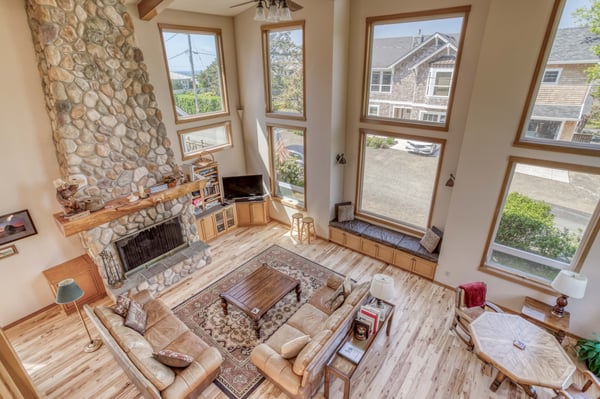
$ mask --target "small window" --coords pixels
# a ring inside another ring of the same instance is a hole
[[[437,123],[445,123],[446,118],[446,114],[445,113],[437,112],[421,112],[420,119],[424,121],[432,122]]]
[[[165,61],[167,69],[176,124],[228,114],[227,96],[223,66],[223,61],[221,41],[221,30],[215,29],[175,26],[159,24]]]
[[[529,88],[528,103],[524,109],[514,145],[533,148],[597,156],[600,152],[600,89],[598,78],[600,74],[600,34],[597,28],[597,12],[595,2],[588,0],[555,0],[554,7],[557,12],[548,25],[546,36],[546,48],[541,49],[537,68]]]
[[[370,105],[369,108],[369,115],[376,116],[380,115],[379,114],[379,105]]]
[[[274,126],[268,126],[269,132],[269,139],[271,159],[271,190],[274,197],[288,204],[300,209],[304,209],[305,203],[305,129],[297,128]]]
[[[375,121],[385,123],[389,121],[414,127],[433,128],[447,131],[460,63],[462,43],[470,6],[460,7],[386,16],[371,17],[367,18],[367,51],[364,67],[364,91],[361,120],[365,122],[371,118]],[[421,118],[422,113],[433,109],[448,116],[442,118]],[[370,112],[370,104],[375,102],[380,105],[380,113],[376,116]],[[406,108],[413,112],[395,111],[395,108]]]
[[[267,103],[267,112],[271,116],[278,116],[296,119],[305,119],[305,97],[304,88],[305,84],[304,55],[304,26],[303,21],[283,24],[263,26],[263,50],[265,54],[265,79]]]
[[[593,241],[598,221],[600,193],[600,168],[578,166],[574,165],[517,158],[511,158],[507,173],[504,192],[497,209],[500,210],[494,222],[490,242],[485,254],[484,265],[511,274],[527,278],[543,284],[549,284],[561,269],[576,270],[582,264],[589,247]]]
[[[428,226],[434,201],[435,186],[438,179],[442,141],[423,138],[408,137],[380,132],[371,132],[361,131],[361,139],[359,177],[359,185],[357,189],[357,214],[368,219],[372,219],[396,226],[415,233],[425,231]]]
[[[542,83],[546,83],[553,84],[558,83],[559,78],[561,71],[561,69],[545,69],[544,74],[542,79]]]

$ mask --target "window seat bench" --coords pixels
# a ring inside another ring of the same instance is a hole
[[[335,219],[329,223],[329,240],[338,244],[419,275],[429,279],[434,279],[439,253],[430,253],[421,246],[418,238],[356,219],[350,221],[340,222]]]

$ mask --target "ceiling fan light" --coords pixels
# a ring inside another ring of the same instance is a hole
[[[267,21],[273,22],[277,22],[279,19],[279,14],[278,10],[276,6],[271,5],[268,10],[267,15]]]
[[[292,20],[291,13],[286,0],[281,0],[281,5],[279,11],[279,19],[283,21],[288,21]]]
[[[262,0],[259,0],[255,12],[254,20],[257,21],[264,21],[266,20],[265,15],[265,11],[262,2]]]

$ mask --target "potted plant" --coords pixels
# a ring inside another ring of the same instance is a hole
[[[578,340],[576,346],[577,354],[579,359],[585,362],[589,370],[597,376],[600,376],[600,334],[594,334],[597,339],[582,339]]]

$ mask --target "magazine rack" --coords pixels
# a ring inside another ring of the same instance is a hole
[[[377,331],[369,336],[366,340],[358,340],[354,338],[354,328],[351,328],[334,353],[327,363],[325,370],[324,393],[325,398],[329,398],[329,390],[331,381],[333,376],[337,377],[343,381],[344,387],[344,399],[350,399],[350,389],[352,376],[368,356],[369,349],[381,331],[386,330],[386,336],[389,336],[395,310],[395,305],[386,301],[381,301],[386,305],[386,309],[384,321],[380,321]],[[367,302],[372,305],[376,299],[371,298]]]

